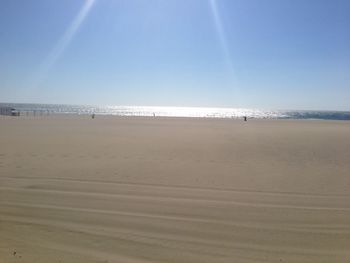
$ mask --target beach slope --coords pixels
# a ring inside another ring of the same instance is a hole
[[[240,120],[220,119],[97,117],[93,120],[88,116],[57,115],[37,117],[15,117],[0,116],[0,262],[196,262],[248,262],[350,262],[350,122],[302,120],[252,120],[245,122]]]

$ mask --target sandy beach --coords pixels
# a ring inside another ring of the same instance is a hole
[[[0,116],[0,262],[110,262],[196,262],[200,263],[233,262],[333,262],[345,263],[350,261],[350,122],[310,120],[240,120],[222,119],[101,117],[58,115],[57,116],[17,117]]]

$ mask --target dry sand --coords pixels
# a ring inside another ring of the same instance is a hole
[[[127,262],[243,262],[350,262],[350,122],[326,121],[254,120],[246,122],[238,120],[165,118],[134,118],[98,117],[93,120],[87,116],[14,117],[0,116],[0,262]]]

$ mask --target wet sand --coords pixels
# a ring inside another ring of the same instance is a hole
[[[0,116],[0,262],[201,262],[350,262],[350,122],[302,120],[252,120],[248,121],[224,119],[96,117],[59,115],[36,117],[12,117]]]

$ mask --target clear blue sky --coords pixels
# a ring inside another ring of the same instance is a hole
[[[113,105],[202,106],[267,108],[276,109],[321,109],[350,110],[350,0],[94,0],[0,0],[0,102],[22,102]]]

